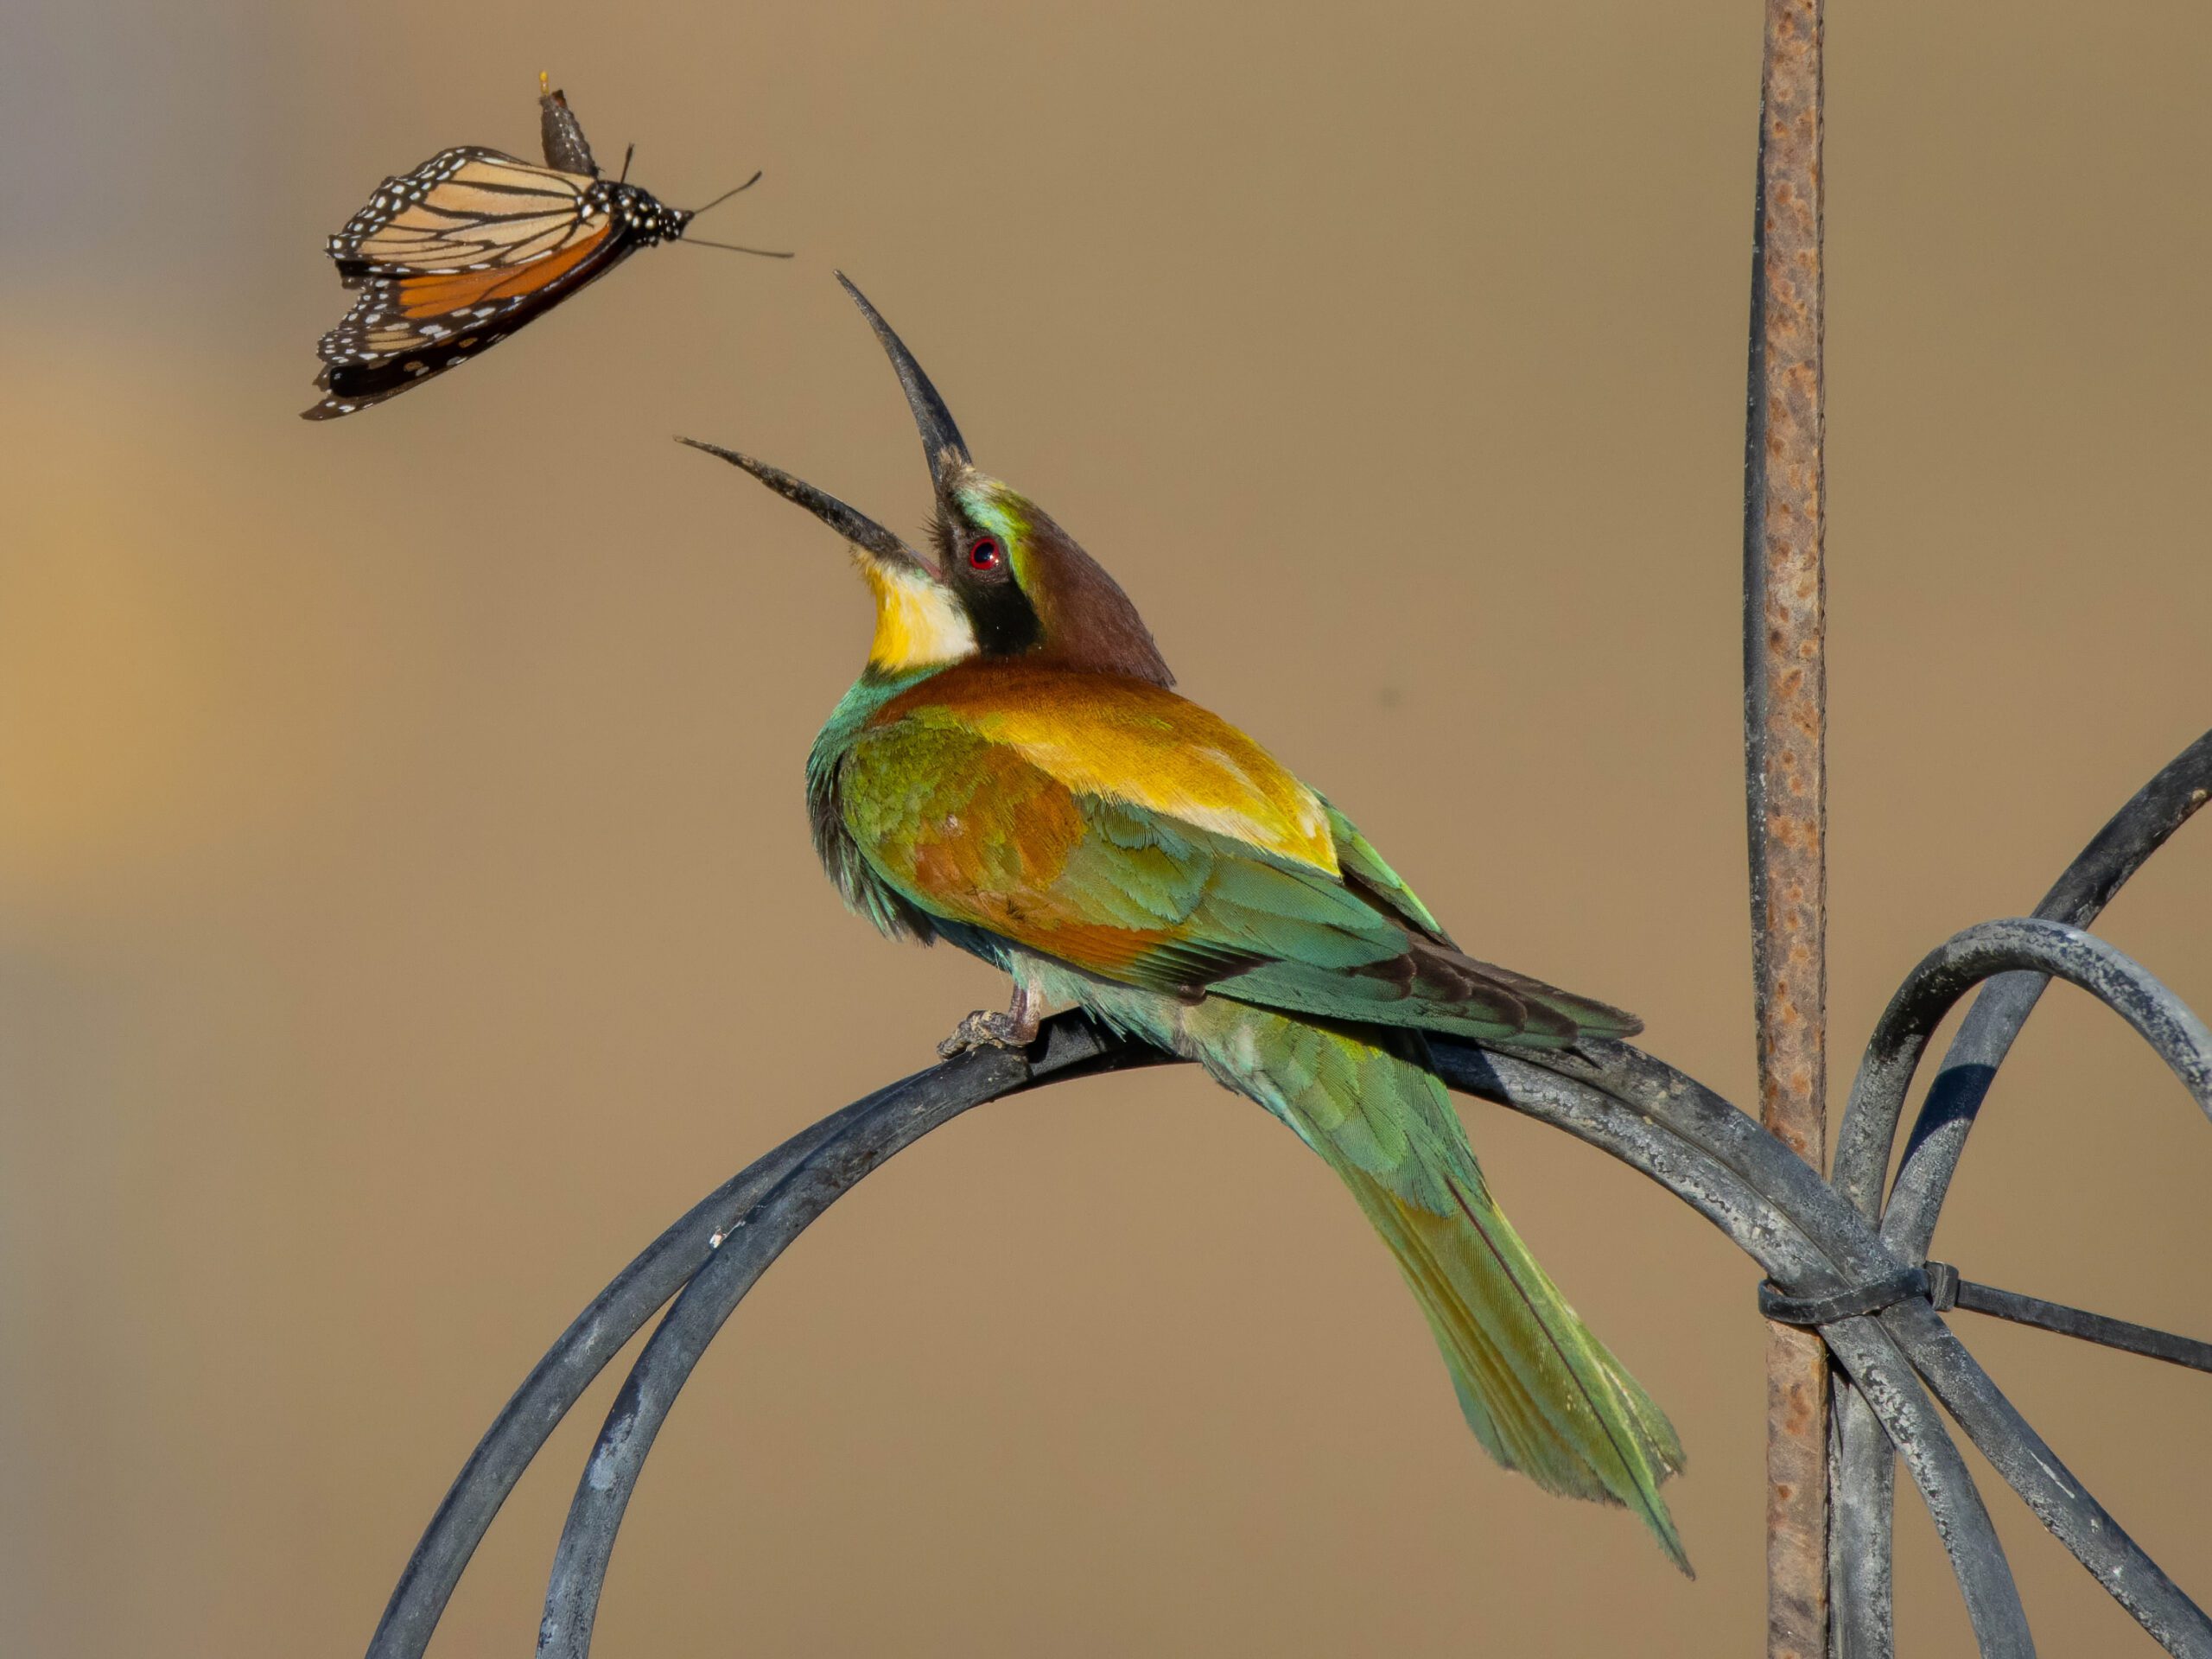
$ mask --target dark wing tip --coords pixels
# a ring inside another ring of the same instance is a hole
[[[1522,974],[1467,957],[1455,948],[1437,944],[1419,935],[1409,934],[1408,952],[1395,962],[1352,971],[1403,979],[1408,992],[1445,1006],[1491,1007],[1518,1030],[1514,1037],[1499,1039],[1541,1046],[1570,1046],[1583,1039],[1622,1039],[1643,1031],[1643,1021],[1633,1014]]]
[[[1645,1028],[1645,1022],[1638,1016],[1601,1001],[1569,993],[1560,993],[1552,998],[1553,1005],[1576,1022],[1580,1035],[1608,1039],[1622,1039],[1640,1034]]]

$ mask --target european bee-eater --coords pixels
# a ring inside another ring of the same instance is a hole
[[[1637,1032],[1632,1015],[1467,957],[1349,819],[1236,728],[1181,697],[1146,625],[1115,580],[1037,505],[980,470],[932,383],[880,315],[846,282],[897,370],[924,442],[937,507],[926,555],[842,501],[749,456],[701,443],[828,523],[847,540],[875,605],[867,666],[817,737],[807,766],[815,847],[847,904],[892,938],[949,940],[1012,976],[1011,1007],[969,1015],[943,1048],[1027,1045],[1049,1005],[1077,1005],[1111,1027],[1188,1058],[1281,1119],[1335,1171],[1393,1253],[1442,1351],[1468,1424],[1492,1457],[1553,1491],[1632,1507],[1686,1573],[1688,1561],[1658,1488],[1683,1457],[1667,1418],[1569,1306],[1495,1205],[1444,1087],[1425,1064],[1431,1031],[1503,1046],[1553,1048]]]

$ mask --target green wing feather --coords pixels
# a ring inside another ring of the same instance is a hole
[[[1584,1035],[1623,1036],[1641,1028],[1633,1015],[1459,953],[1418,899],[1344,815],[1328,808],[1341,875],[1126,800],[1076,791],[985,735],[941,721],[902,721],[864,734],[845,757],[842,793],[847,821],[870,863],[890,887],[922,910],[1009,938],[1014,944],[1116,981],[1185,995],[1201,991],[1310,1016],[1408,1027],[1492,1042],[1557,1047]]]
[[[1429,910],[1345,815],[1325,798],[1322,803],[1332,835],[1341,870],[1348,885],[1360,886],[1375,899],[1435,942],[1449,945],[1452,942]]]

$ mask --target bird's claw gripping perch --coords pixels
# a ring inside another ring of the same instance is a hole
[[[1005,1011],[976,1010],[963,1019],[953,1033],[938,1045],[938,1052],[942,1058],[950,1058],[972,1048],[994,1047],[1013,1050],[1027,1049],[1036,1039],[1040,1025],[1041,1007],[1024,986],[1017,985],[1012,1006]]]

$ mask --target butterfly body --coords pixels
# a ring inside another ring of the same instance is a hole
[[[637,184],[603,179],[562,92],[543,95],[544,166],[493,149],[467,145],[442,150],[409,174],[388,178],[327,245],[345,287],[360,294],[349,312],[320,342],[321,401],[302,413],[311,421],[334,418],[385,401],[479,354],[600,277],[639,249],[680,238],[695,213],[668,207]]]

